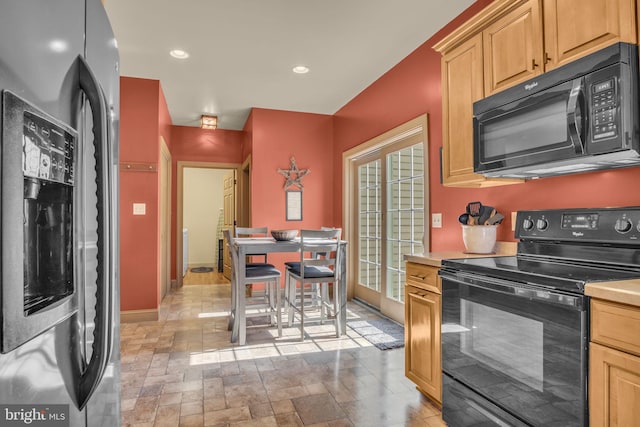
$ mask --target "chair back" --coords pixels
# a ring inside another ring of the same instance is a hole
[[[334,277],[337,281],[340,270],[334,267],[340,264],[340,253],[339,249],[341,229],[329,229],[327,230],[301,230],[300,235],[301,252],[300,265],[300,272],[302,277],[305,277],[304,271],[305,267],[327,267],[333,269],[334,273]]]
[[[342,229],[340,228],[328,227],[324,227],[324,226],[319,230],[326,231],[338,231],[337,239],[341,240]]]
[[[236,227],[235,237],[266,237],[268,234],[268,227]]]

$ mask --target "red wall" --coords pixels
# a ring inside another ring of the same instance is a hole
[[[120,176],[120,266],[121,310],[153,309],[158,306],[158,287],[159,283],[158,268],[158,226],[159,210],[158,201],[159,181],[157,172],[128,172],[121,169]],[[170,119],[158,81],[123,77],[121,83],[120,163],[158,163],[159,149],[159,138],[161,131],[166,132],[170,125]],[[147,215],[135,217],[132,212],[132,203],[145,203]],[[163,134],[168,143],[170,139],[168,134]]]
[[[439,149],[442,145],[441,86],[440,54],[431,49],[434,44],[488,4],[490,0],[479,0],[435,35],[342,108],[335,114],[334,135],[334,222],[339,224],[342,214],[342,152],[385,132],[419,115],[427,113],[429,118],[429,127],[430,211],[443,213],[443,229],[431,229],[431,251],[463,249],[460,227],[457,220],[468,202],[477,200],[495,207],[507,218],[499,228],[498,240],[514,240],[510,222],[510,212],[525,209],[640,205],[640,195],[629,187],[631,183],[640,181],[640,168],[582,174],[529,181],[523,184],[482,189],[463,189],[444,187],[439,182],[440,167],[439,160]]]
[[[332,191],[333,172],[332,153],[333,116],[263,109],[253,109],[248,127],[252,129],[252,150],[251,201],[252,205],[251,220],[252,226],[267,226],[271,229],[292,229],[315,228],[333,225],[332,208],[335,197]],[[299,169],[310,169],[310,173],[302,179],[303,189],[303,221],[286,221],[284,184],[285,178],[277,172],[278,168],[289,169],[292,155]],[[269,262],[277,264],[286,259],[291,259],[291,255],[278,255],[269,256]]]

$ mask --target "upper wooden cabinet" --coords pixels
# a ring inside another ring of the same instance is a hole
[[[482,35],[478,34],[444,55],[442,59],[442,91],[443,113],[443,141],[451,142],[443,146],[443,156],[442,160],[443,176],[445,183],[450,185],[461,184],[477,181],[483,181],[483,177],[473,173],[473,128],[472,124],[473,114],[472,104],[483,97]]]
[[[544,0],[543,6],[544,14],[545,63],[545,69],[549,70],[560,66],[612,44],[621,41],[632,43],[637,43],[636,0]]]
[[[636,43],[638,39],[637,19],[640,13],[636,8],[636,0],[496,0],[433,47],[442,54],[443,160],[442,169],[444,186],[478,187],[518,183],[522,180],[486,178],[473,172],[473,123],[472,104],[479,99],[488,96],[619,41]]]
[[[484,96],[488,96],[505,88],[543,73],[542,24],[538,0],[533,0],[527,2],[491,24],[482,32],[484,63]]]

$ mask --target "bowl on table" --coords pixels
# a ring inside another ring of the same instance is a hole
[[[292,240],[297,236],[298,232],[298,230],[288,229],[290,230],[284,229],[286,230],[271,230],[271,233],[274,239],[280,241],[287,241]]]

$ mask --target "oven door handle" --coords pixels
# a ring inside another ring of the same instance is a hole
[[[584,310],[584,297],[566,294],[556,291],[552,291],[543,289],[522,283],[461,272],[452,272],[441,268],[439,273],[442,279],[451,281],[460,284],[479,288],[527,299],[570,307],[580,311]],[[443,283],[443,295],[444,293],[444,281]]]

